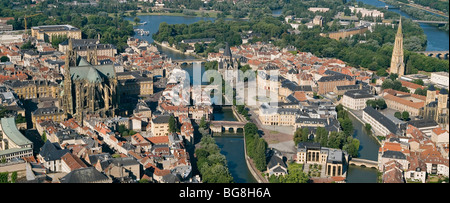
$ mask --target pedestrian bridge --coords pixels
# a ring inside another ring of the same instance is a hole
[[[224,132],[228,132],[237,133],[239,129],[239,131],[243,132],[246,122],[232,121],[211,121],[210,124],[210,128],[212,132],[220,133]]]
[[[361,166],[374,168],[378,169],[378,161],[369,160],[365,159],[356,158],[352,158],[349,162],[349,164],[355,165],[357,166]]]

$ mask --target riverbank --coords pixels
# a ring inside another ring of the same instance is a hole
[[[400,2],[400,1],[393,2],[385,0],[379,0],[379,1],[396,6],[395,4],[402,5],[403,5],[416,8],[431,13],[447,18],[449,17],[449,15],[444,13],[444,12],[430,8],[427,8],[421,5],[409,2],[409,3]]]
[[[252,175],[258,183],[268,183],[268,180],[263,177],[262,176],[260,172],[259,174],[259,171],[254,164],[252,159],[247,155],[247,149],[245,137],[245,130],[244,133],[244,150],[245,160],[248,168]]]
[[[206,59],[203,57],[199,56],[196,54],[188,54],[177,49],[170,46],[166,46],[161,43],[157,42],[158,41],[154,41],[152,42],[162,47],[178,53],[183,54],[187,56],[191,56],[195,57],[199,59]]]
[[[360,116],[356,115],[353,111],[345,107],[344,108],[345,110],[351,114],[349,115],[351,115],[364,126],[365,124],[366,123],[362,120],[362,116]],[[381,147],[382,142],[381,144],[381,142],[375,135],[374,133],[371,133],[371,136],[376,139],[376,140]]]

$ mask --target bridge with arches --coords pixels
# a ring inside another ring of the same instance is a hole
[[[239,132],[243,132],[246,122],[234,121],[211,121],[210,124],[210,128],[212,132],[217,133],[228,132],[237,133],[239,130]]]
[[[423,54],[430,57],[436,57],[436,58],[448,60],[449,58],[449,52],[448,50],[446,51],[431,51],[415,52],[418,53]]]
[[[349,165],[350,164],[358,166],[362,166],[366,167],[370,168],[369,167],[378,169],[378,162],[376,161],[364,159],[358,158],[353,158],[349,161]]]
[[[205,59],[201,59],[195,58],[197,59],[176,59],[171,61],[180,65],[187,64],[187,65],[197,63],[203,64],[208,61]]]
[[[435,21],[419,20],[413,20],[413,22],[422,23],[433,24],[437,24],[444,25],[450,23],[447,21]]]

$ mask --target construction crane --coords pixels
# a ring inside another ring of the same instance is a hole
[[[39,13],[35,14],[26,16],[24,16],[24,20],[25,30],[27,30],[27,18],[33,17],[39,15],[43,13]]]

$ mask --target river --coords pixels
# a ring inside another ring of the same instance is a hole
[[[227,133],[222,136],[213,136],[222,153],[226,157],[229,170],[233,178],[235,183],[256,183],[256,181],[248,169],[245,159],[243,134],[241,133],[231,134]],[[155,16],[149,15],[147,16],[139,16],[142,22],[146,22],[148,24],[136,26],[136,28],[147,30],[151,33],[147,36],[141,36],[137,35],[133,37],[146,40],[150,43],[153,43],[152,35],[158,31],[159,23],[166,22],[169,24],[178,24],[182,23],[189,24],[197,22],[201,20],[207,20],[214,21],[214,18],[198,17],[163,16]],[[236,121],[237,120],[234,116],[231,108],[223,108],[223,109],[214,111],[213,116],[214,120]],[[157,45],[159,51],[164,54],[173,59],[191,59],[195,58],[194,56],[186,55]],[[183,68],[189,73],[192,82],[193,72],[193,65],[183,66]],[[200,73],[204,73],[204,68],[202,65]],[[132,20],[130,17],[128,20]],[[199,134],[194,136],[200,136]]]
[[[235,183],[257,183],[257,182],[249,170],[246,163],[245,158],[243,133],[223,133],[222,136],[218,136],[214,135],[214,139],[221,150],[221,153],[225,155],[230,173],[233,177]],[[215,111],[213,114],[214,120],[237,121],[233,114],[231,108],[224,108],[219,111]]]
[[[359,158],[377,161],[378,159],[378,155],[379,145],[376,139],[372,136],[368,135],[364,129],[363,124],[350,114],[349,115],[350,120],[351,118],[354,129],[353,137],[360,141],[360,147],[358,152]],[[351,165],[349,165],[347,176],[347,183],[377,183],[377,174],[378,170],[377,169],[362,167]]]
[[[429,24],[421,23],[419,23],[420,27],[424,30],[424,32],[427,37],[427,46],[426,51],[448,51],[449,49],[449,35],[450,34],[445,31],[441,30],[436,27]],[[362,2],[366,4],[381,8],[384,8],[387,4],[378,0],[357,0],[358,2]],[[415,19],[407,14],[398,9],[389,9],[389,11],[392,11],[401,15],[406,18]]]
[[[249,183],[256,182],[248,169],[245,161],[243,144],[244,141],[242,135],[233,136],[229,135],[215,137],[216,142],[221,149],[221,153],[225,155],[228,163],[229,170],[233,177],[235,182],[240,183]],[[140,25],[136,28],[141,28],[150,31],[150,36],[134,36],[138,38],[153,42],[152,34],[157,32],[160,22],[166,22],[169,24],[184,23],[188,24],[203,20],[209,20],[214,21],[214,18],[192,17],[166,16],[139,16],[142,22],[147,22],[147,25]],[[359,157],[364,159],[377,160],[379,146],[377,142],[373,137],[366,134],[361,123],[356,119],[350,115],[355,130],[354,137],[360,140]],[[377,170],[375,169],[354,166],[350,165],[348,170],[347,181],[349,183],[375,183],[377,180]],[[227,120],[231,121],[235,119],[231,109],[224,108],[220,111],[215,111],[213,115],[215,120]],[[194,56],[185,55],[162,47],[158,47],[159,50],[173,59],[179,59],[194,58]],[[193,66],[185,67],[188,73],[193,73]],[[443,49],[442,42],[437,42],[437,46]],[[428,43],[430,44],[434,43],[433,39],[429,39]],[[379,7],[384,7],[385,3],[377,5]],[[448,33],[446,46],[448,51]],[[200,67],[202,68],[201,72],[204,73],[204,67]],[[435,28],[435,32],[442,32]]]

